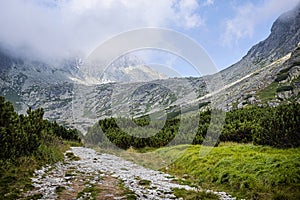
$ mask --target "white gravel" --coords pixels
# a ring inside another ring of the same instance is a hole
[[[110,175],[123,181],[125,186],[135,193],[138,199],[151,199],[155,200],[166,199],[176,199],[176,198],[172,191],[173,188],[182,188],[188,190],[195,190],[197,189],[186,185],[175,184],[173,176],[162,172],[149,169],[143,167],[116,156],[109,154],[99,154],[93,149],[82,147],[72,147],[70,151],[74,153],[77,156],[81,158],[79,161],[71,161],[69,160],[63,163],[58,163],[53,166],[47,166],[35,172],[35,176],[32,180],[35,190],[28,193],[27,195],[30,195],[39,193],[43,194],[42,199],[55,199],[58,197],[55,191],[56,187],[61,186],[67,188],[68,190],[72,190],[71,183],[69,179],[71,177],[67,177],[63,174],[70,168],[75,169],[75,171],[95,177],[91,180],[90,179],[91,184],[97,183],[101,183],[101,176]],[[222,200],[233,200],[237,198],[232,197],[224,192],[217,192],[210,190],[207,191],[218,195]],[[140,185],[139,180],[147,180],[151,182],[149,186]],[[119,199],[122,197],[115,197],[115,199]]]

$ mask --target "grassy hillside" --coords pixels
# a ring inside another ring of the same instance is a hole
[[[240,199],[293,200],[300,199],[300,148],[279,149],[265,146],[259,146],[251,144],[225,143],[222,142],[218,147],[215,147],[205,156],[201,158],[199,153],[204,151],[208,148],[201,145],[180,145],[169,147],[164,147],[157,149],[150,148],[136,149],[131,148],[125,151],[97,149],[100,152],[112,153],[149,168],[159,169],[174,176],[178,178],[178,182],[206,190],[211,189],[218,191],[224,191]],[[187,198],[189,195],[181,191],[177,191]],[[161,165],[168,162],[168,166]]]
[[[201,148],[206,148],[199,145],[190,146],[186,151],[182,153],[181,157],[169,166],[166,171],[181,178],[185,177],[182,181],[207,189],[210,188],[221,191],[225,191],[240,198],[253,199],[300,199],[300,148],[282,149],[277,149],[269,147],[257,146],[250,144],[221,143],[219,147],[215,147],[206,157],[199,158],[199,152]],[[176,157],[184,145],[171,147],[158,149],[154,153],[165,157]]]

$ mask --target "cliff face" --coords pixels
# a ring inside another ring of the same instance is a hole
[[[269,37],[255,45],[248,51],[247,55],[243,57],[240,61],[226,69],[222,71],[222,75],[226,81],[231,82],[235,81],[260,68],[284,56],[296,48],[300,40],[300,3],[294,9],[287,12],[281,15],[273,24]]]

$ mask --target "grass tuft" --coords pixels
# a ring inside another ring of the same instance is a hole
[[[90,184],[92,185],[87,185],[89,186],[85,188],[77,194],[77,200],[78,198],[85,199],[93,199],[91,200],[97,199],[95,198],[99,195],[98,194],[101,190],[94,185]]]
[[[81,158],[77,156],[75,156],[73,152],[66,152],[65,156],[67,157],[72,161],[79,161]]]
[[[146,180],[139,180],[138,184],[142,186],[150,186],[151,182],[152,181]]]
[[[184,189],[174,188],[173,191],[174,191],[174,195],[178,198],[182,198],[186,200],[194,200],[198,199],[205,200],[218,200],[219,198],[218,196],[212,193],[208,193],[204,191],[189,191]]]

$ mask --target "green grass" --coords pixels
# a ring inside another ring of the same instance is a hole
[[[256,146],[249,144],[234,144],[221,144],[220,147],[213,148],[211,152],[206,157],[199,157],[200,148],[206,148],[199,145],[191,146],[184,153],[181,157],[171,164],[166,172],[181,177],[185,176],[185,179],[204,189],[213,189],[217,191],[224,191],[240,198],[253,199],[300,199],[300,148],[290,149],[276,149],[268,147]],[[176,156],[176,152],[185,145],[163,148],[161,148],[154,153],[172,156]]]
[[[14,199],[18,199],[22,193],[28,190],[32,189],[31,181],[30,179],[33,175],[34,170],[39,168],[46,164],[49,164],[64,160],[63,152],[67,150],[69,146],[57,143],[52,145],[41,145],[37,152],[34,156],[17,158],[19,159],[14,162],[10,162],[8,161],[4,162],[0,160],[0,197],[5,197],[6,200]]]
[[[250,144],[239,144],[226,142],[228,143],[220,143],[219,147],[214,148],[204,157],[199,157],[199,152],[208,148],[200,145],[183,145],[161,148],[156,150],[150,149],[150,152],[142,153],[138,150],[130,149],[126,151],[118,152],[109,151],[124,158],[154,169],[161,165],[161,162],[171,163],[168,167],[161,170],[177,177],[177,182],[188,185],[205,189],[212,189],[216,191],[224,191],[239,198],[252,199],[287,199],[291,200],[300,198],[300,148],[282,149],[277,149],[265,146],[258,146]],[[184,195],[184,191],[180,191]]]
[[[130,188],[125,187],[124,182],[120,180],[119,184],[118,182],[118,187],[123,191],[122,195],[127,197],[125,198],[128,200],[136,200],[137,198],[134,192],[129,189]]]
[[[289,85],[285,85],[278,87],[276,90],[277,93],[282,92],[288,91],[292,91],[293,89],[293,87]]]
[[[73,152],[68,152],[65,154],[67,158],[68,157],[71,161],[79,161],[81,158],[77,156],[75,156]]]
[[[72,169],[65,172],[65,177],[72,177],[76,175],[76,174],[75,170]]]
[[[63,143],[66,145],[68,145],[72,147],[81,147],[85,145],[82,143],[80,143],[73,141],[64,140]]]
[[[142,186],[146,186],[146,187],[150,186],[151,182],[152,181],[146,180],[139,180],[138,184]]]
[[[94,186],[96,185],[90,185],[90,186],[85,188],[80,192],[77,194],[77,198],[90,199],[95,200],[98,195],[98,194],[101,190],[98,188]],[[88,194],[90,195],[86,196],[84,195]]]
[[[18,92],[13,89],[8,89],[10,90],[6,91],[5,97],[7,100],[12,102],[14,106],[14,107],[16,110],[20,110],[22,109],[21,105],[16,102],[21,102],[22,100],[20,96],[19,94],[18,96]]]
[[[270,100],[274,100],[276,97],[275,98],[277,87],[278,89],[279,83],[275,82],[274,82],[272,83],[268,86],[262,90],[257,93],[257,94],[263,102],[266,102]]]
[[[3,197],[5,196],[5,199],[17,199],[22,192],[28,190],[32,188],[31,183],[29,177],[32,176],[34,169],[35,164],[33,159],[29,159],[23,163],[19,166],[9,165],[11,164],[6,164],[6,166],[1,166],[1,170],[0,189],[0,196]]]
[[[37,200],[42,198],[44,196],[41,194],[34,194],[34,195],[26,197],[24,200]]]
[[[217,200],[219,199],[218,196],[212,193],[207,193],[204,191],[188,191],[184,189],[174,188],[173,191],[174,191],[174,195],[178,198],[182,198],[186,200],[199,200],[197,199],[206,200]]]
[[[62,186],[57,186],[55,190],[57,194],[59,194],[63,192],[65,189],[66,191],[66,188]]]

